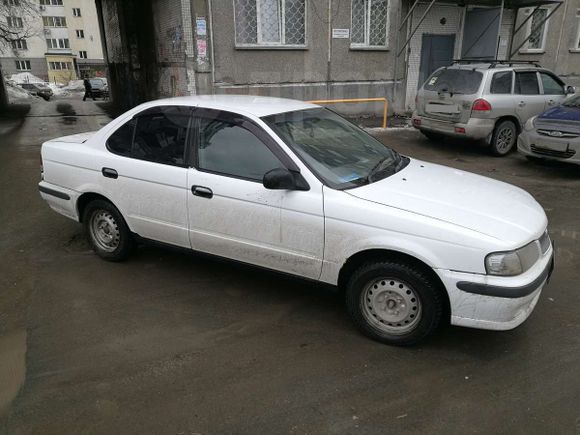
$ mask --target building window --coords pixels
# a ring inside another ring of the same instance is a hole
[[[57,61],[55,62],[51,61],[50,63],[49,61],[49,68],[52,70],[71,70],[72,68],[72,63],[70,62],[61,62]]]
[[[62,6],[63,4],[63,0],[40,0],[40,5],[49,6]]]
[[[48,49],[68,49],[70,48],[70,44],[69,39],[47,39],[47,45]]]
[[[20,5],[20,1],[18,0],[4,0],[3,3],[4,5],[13,6],[18,6]]]
[[[78,29],[77,28],[76,33],[77,38],[81,38],[81,39],[85,37],[84,34],[84,30],[80,29]]]
[[[532,18],[528,20],[527,27],[527,32],[526,36],[530,36],[527,42],[525,51],[538,52],[543,52],[545,48],[545,42],[549,20],[540,25],[544,19],[548,16],[549,10],[545,8],[534,10]]]
[[[43,25],[46,27],[66,27],[66,19],[65,17],[55,16],[43,16]]]
[[[19,71],[30,71],[31,69],[31,65],[30,60],[15,60],[16,68]]]
[[[87,59],[88,55],[87,57],[87,51],[79,51],[79,57],[82,59]]]
[[[21,17],[8,16],[7,19],[7,23],[8,27],[21,28],[23,28],[23,21]]]
[[[15,40],[11,41],[11,45],[13,49],[18,50],[26,50],[28,49],[27,45],[27,41],[24,39],[18,39],[20,40]]]
[[[72,9],[73,11],[73,16],[77,17],[81,17],[81,9],[79,8],[74,8]]]
[[[579,19],[578,24],[577,34],[575,42],[575,46],[573,48],[574,51],[580,51],[580,8],[578,8],[576,12],[576,17]]]
[[[354,47],[387,48],[388,15],[388,0],[352,0],[351,35],[351,45]]]
[[[234,0],[235,16],[236,45],[241,46],[305,46],[305,36],[306,0]]]

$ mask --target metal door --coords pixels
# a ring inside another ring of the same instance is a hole
[[[467,11],[465,21],[462,48],[462,58],[467,59],[480,59],[484,58],[491,59],[495,59],[497,48],[499,24],[499,19],[501,12],[500,8],[476,8]]]
[[[418,88],[420,88],[428,77],[437,69],[441,67],[450,65],[453,60],[455,41],[455,35],[445,35],[423,34],[422,39],[422,45],[420,71],[419,77]]]

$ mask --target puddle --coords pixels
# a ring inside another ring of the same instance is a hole
[[[70,103],[58,103],[56,108],[59,113],[66,116],[72,116],[76,115],[76,112]]]
[[[4,335],[0,335],[0,415],[2,415],[17,394],[25,379],[26,367],[25,363],[26,351],[26,330],[19,330]]]
[[[77,122],[77,117],[75,116],[64,116],[62,117],[62,121],[65,125],[69,125],[74,124]]]

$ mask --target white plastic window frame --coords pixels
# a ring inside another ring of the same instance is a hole
[[[390,22],[391,10],[391,6],[392,0],[388,0],[387,3],[386,22],[385,35],[385,45],[369,45],[370,37],[370,25],[367,25],[364,30],[365,36],[365,43],[352,43],[351,41],[350,48],[353,50],[364,50],[387,51],[390,49],[389,44],[390,40],[389,36]],[[370,24],[371,4],[372,0],[368,0],[368,9],[369,10],[365,11],[366,15],[366,22]],[[351,29],[350,34],[352,37],[353,21],[353,5],[351,0]]]
[[[550,21],[550,17],[544,24],[542,39],[542,43],[540,48],[532,48],[529,46],[530,42],[529,39],[526,43],[519,51],[520,53],[527,54],[541,54],[545,53],[546,40],[547,38],[549,27]],[[532,30],[533,18],[530,18],[526,24],[526,39],[530,36]],[[532,14],[535,8],[528,8],[525,12],[525,18],[531,14]],[[539,9],[547,11],[548,16],[552,10],[548,7],[542,7]]]

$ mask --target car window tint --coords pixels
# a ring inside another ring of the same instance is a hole
[[[481,83],[483,76],[481,72],[471,70],[449,69],[443,69],[438,71],[437,71],[428,79],[424,85],[424,89],[430,91],[446,91],[459,94],[473,94],[477,92]]]
[[[108,149],[112,152],[120,155],[129,156],[131,152],[134,128],[136,124],[136,122],[134,118],[116,130],[108,139],[106,144]]]
[[[511,94],[512,86],[512,76],[513,76],[511,71],[502,71],[504,72],[495,73],[492,80],[491,87],[491,94]]]
[[[529,95],[539,95],[539,87],[536,72],[516,72],[516,94]]]
[[[272,169],[285,167],[269,149],[265,144],[249,131],[241,126],[225,120],[201,118],[198,139],[197,159],[199,169],[236,177],[258,181],[262,181],[264,174]]]
[[[544,94],[551,95],[565,95],[564,85],[562,84],[549,74],[545,73],[540,73],[544,91]]]
[[[164,164],[177,165],[185,165],[185,153],[189,116],[184,111],[167,109],[156,113],[146,114],[138,116],[133,145],[132,153],[132,157],[140,159]]]

